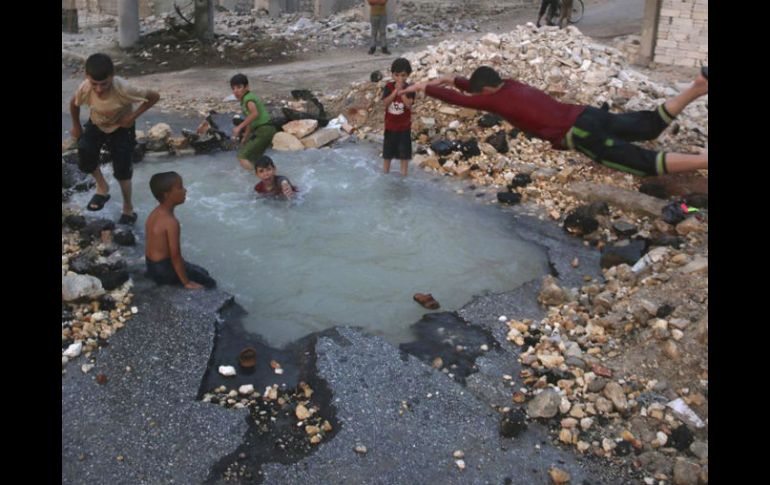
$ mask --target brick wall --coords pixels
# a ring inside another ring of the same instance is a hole
[[[708,64],[708,0],[662,0],[660,8],[657,34],[653,62],[693,67]]]

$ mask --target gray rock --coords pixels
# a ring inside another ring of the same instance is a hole
[[[603,269],[622,264],[634,265],[644,254],[645,242],[636,240],[638,241],[631,241],[627,244],[618,244],[605,246],[602,251],[600,264]]]
[[[676,225],[676,232],[680,235],[686,235],[692,233],[698,233],[707,231],[707,226],[702,222],[695,217],[690,217],[683,220],[683,221]]]
[[[131,230],[126,230],[122,229],[114,232],[113,237],[114,242],[122,246],[134,246],[136,243],[136,238],[134,234]]]
[[[272,139],[272,148],[281,151],[293,151],[304,150],[305,147],[301,141],[292,134],[284,132],[277,132]]]
[[[621,385],[614,381],[609,381],[603,389],[603,393],[605,397],[611,400],[614,406],[618,411],[623,412],[628,409],[628,402]]]
[[[549,388],[540,393],[527,404],[527,412],[530,417],[535,418],[550,418],[554,416],[558,413],[561,400],[560,395],[554,390]]]
[[[642,468],[653,474],[662,473],[660,474],[671,475],[673,464],[669,458],[658,452],[652,451],[648,451],[639,455],[638,460]]]
[[[539,300],[546,305],[558,305],[566,301],[566,296],[564,290],[556,284],[556,280],[550,275],[546,275],[543,279]]]
[[[64,301],[75,301],[83,298],[90,299],[94,299],[104,294],[105,292],[99,279],[89,275],[66,275],[62,277],[62,297]]]
[[[593,303],[595,307],[599,307],[608,310],[612,307],[615,299],[613,294],[609,291],[605,291],[600,293],[593,298]]]
[[[315,131],[318,126],[318,120],[310,119],[306,119],[302,120],[297,120],[288,122],[281,127],[283,131],[294,136],[295,138],[300,139]]]
[[[680,269],[681,272],[686,274],[704,272],[708,272],[708,258],[700,256],[697,256],[695,259]]]
[[[307,136],[301,140],[302,144],[307,148],[319,148],[332,142],[340,137],[341,135],[339,130],[335,128],[323,128]]]
[[[581,358],[573,356],[570,356],[565,359],[565,364],[569,366],[572,366],[577,367],[581,369],[585,369],[587,366],[584,360]]]
[[[627,212],[633,212],[657,218],[660,216],[662,208],[666,205],[665,201],[637,192],[590,182],[579,182],[570,184],[565,187],[565,192],[581,200],[605,202]]]
[[[589,392],[598,393],[604,389],[608,382],[607,378],[597,377],[588,384],[587,388]]]
[[[673,469],[673,483],[676,485],[698,485],[700,470],[699,465],[683,458],[677,456]]]
[[[627,221],[623,220],[617,220],[612,225],[613,230],[620,236],[626,237],[631,236],[637,232],[637,227]]]
[[[88,182],[88,175],[81,172],[76,165],[69,164],[62,161],[62,188],[71,188]]]
[[[695,440],[690,446],[690,451],[701,460],[708,460],[708,444],[709,443]]]

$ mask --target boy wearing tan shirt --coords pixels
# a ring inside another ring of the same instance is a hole
[[[114,67],[110,57],[104,54],[93,54],[85,61],[86,80],[81,84],[70,102],[70,109],[72,120],[72,137],[78,140],[79,167],[81,171],[92,174],[96,182],[96,192],[88,204],[87,209],[93,211],[101,210],[110,197],[108,185],[99,167],[99,154],[102,146],[106,144],[110,152],[113,163],[113,172],[120,185],[123,198],[122,215],[117,223],[124,224],[134,224],[138,215],[133,211],[131,182],[133,153],[135,145],[135,120],[159,100],[159,94],[155,91],[138,88],[127,83],[124,79],[114,76]],[[82,127],[80,121],[80,108],[83,104],[89,106],[89,121]],[[133,103],[142,103],[136,111],[133,110]]]

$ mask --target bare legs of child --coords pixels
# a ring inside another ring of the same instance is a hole
[[[708,80],[700,73],[691,86],[681,93],[668,101],[664,104],[665,110],[673,116],[676,116],[683,111],[686,106],[696,99],[708,93]],[[699,154],[666,153],[666,166],[667,172],[672,173],[690,171],[708,168],[708,150],[702,150]]]
[[[405,178],[408,174],[408,166],[409,160],[400,160],[400,171]],[[391,163],[391,159],[383,159],[383,172],[386,174],[390,172]]]

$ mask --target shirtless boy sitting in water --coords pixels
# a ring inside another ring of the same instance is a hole
[[[216,286],[216,281],[210,277],[207,271],[201,267],[184,261],[181,255],[180,240],[180,225],[174,214],[174,208],[185,201],[186,193],[181,176],[175,172],[165,172],[153,175],[149,183],[152,194],[161,203],[148,215],[145,226],[146,242],[145,252],[147,275],[157,283],[175,285],[181,284],[188,289],[212,288]]]

